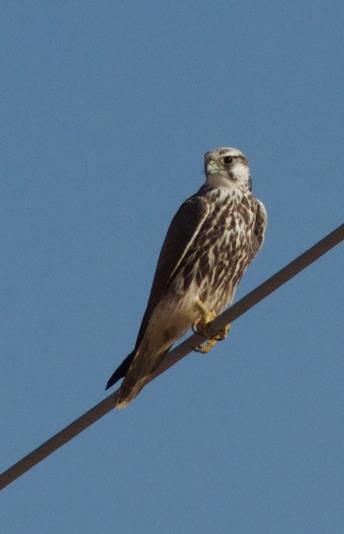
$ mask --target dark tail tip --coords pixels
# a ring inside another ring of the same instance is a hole
[[[109,379],[106,385],[105,390],[109,389],[111,387],[119,380],[125,376],[129,368],[134,356],[134,351],[133,351],[126,357],[120,365],[114,372]]]

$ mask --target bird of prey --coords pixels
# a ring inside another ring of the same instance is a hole
[[[176,340],[185,334],[190,327],[209,340],[195,350],[207,353],[215,343],[226,336],[226,329],[211,336],[207,326],[233,299],[239,282],[244,272],[263,244],[267,221],[266,210],[262,202],[253,197],[249,166],[245,155],[236,148],[220,147],[206,153],[204,160],[206,181],[198,191],[183,203],[172,220],[161,250],[147,306],[134,349],[114,372],[107,383],[106,390],[120,379],[124,378],[116,397],[116,408],[123,408],[136,397]]]

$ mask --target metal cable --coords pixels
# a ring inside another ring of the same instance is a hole
[[[211,324],[216,332],[239,317],[259,302],[288,281],[332,248],[339,244],[344,238],[344,223],[328,235],[260,285],[215,319]],[[116,403],[116,391],[110,395],[71,423],[6,470],[0,474],[0,490],[4,488],[66,443],[75,437],[114,408]],[[156,372],[152,376],[150,381],[157,377],[188,354],[197,345],[205,339],[195,333],[174,349],[169,352]]]

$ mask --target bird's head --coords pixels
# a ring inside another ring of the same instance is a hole
[[[235,188],[237,187],[244,190],[251,190],[250,169],[246,157],[239,149],[227,147],[220,147],[208,152],[206,152],[204,160],[205,166],[205,172],[207,179],[207,183],[212,187],[226,187]]]

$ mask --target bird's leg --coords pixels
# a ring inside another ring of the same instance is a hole
[[[201,300],[197,297],[195,300],[195,306],[197,310],[200,314],[200,318],[192,325],[192,329],[195,333],[207,338],[214,336],[214,331],[209,327],[209,323],[216,318],[216,313],[207,309]]]
[[[217,342],[223,340],[227,335],[230,328],[230,325],[225,326],[225,327],[216,333],[215,334],[213,330],[208,324],[216,318],[216,313],[207,309],[201,300],[198,297],[195,301],[196,306],[201,315],[199,319],[192,325],[192,330],[197,334],[205,337],[208,341],[193,348],[196,352],[207,353],[214,347]]]

